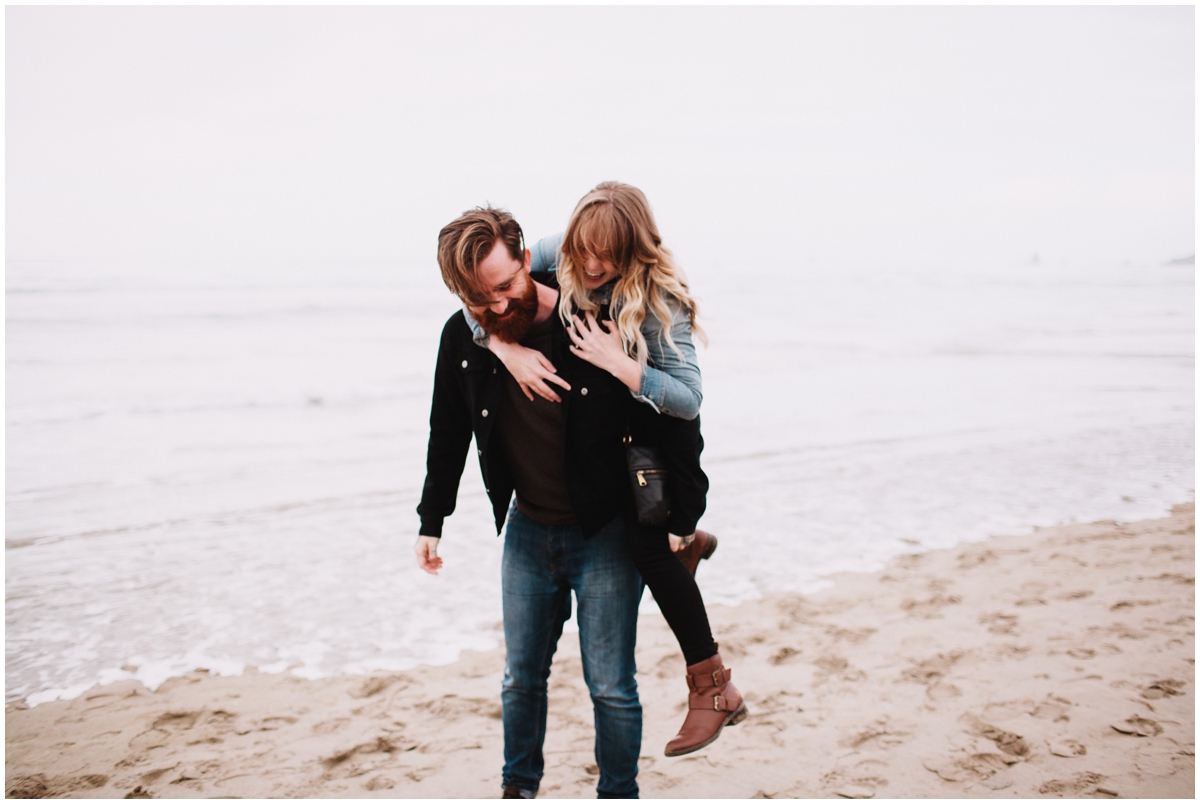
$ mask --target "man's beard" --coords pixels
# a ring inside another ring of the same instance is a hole
[[[526,286],[523,295],[518,299],[510,299],[505,314],[497,314],[486,308],[472,310],[480,325],[485,332],[504,341],[514,343],[519,341],[527,334],[533,323],[538,311],[538,300],[535,282],[527,276],[525,280]]]

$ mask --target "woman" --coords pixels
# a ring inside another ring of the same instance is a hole
[[[704,604],[692,572],[673,553],[685,550],[696,536],[695,525],[704,509],[707,480],[700,468],[699,406],[703,394],[691,333],[703,334],[696,324],[696,305],[681,274],[662,242],[646,198],[637,188],[616,182],[602,182],[578,203],[560,243],[548,238],[536,244],[534,266],[556,271],[560,289],[559,312],[567,326],[574,353],[621,380],[641,403],[630,421],[633,442],[661,447],[668,466],[673,507],[666,525],[641,525],[631,507],[627,514],[629,546],[637,566],[680,644],[687,666],[689,711],[681,730],[666,746],[666,756],[678,756],[700,749],[715,740],[724,726],[739,723],[748,713],[712,638]],[[494,338],[485,341],[531,398],[534,392],[559,402],[549,383],[570,390],[540,352]],[[715,547],[715,538],[700,532],[700,553],[707,558]]]

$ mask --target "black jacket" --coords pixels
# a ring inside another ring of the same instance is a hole
[[[630,430],[636,442],[663,445],[671,471],[672,514],[667,526],[672,533],[690,534],[703,511],[708,482],[699,466],[699,419],[687,421],[660,415],[632,398],[625,386],[609,373],[574,355],[557,311],[553,314],[552,361],[559,375],[571,385],[571,392],[559,391],[564,406],[566,433],[564,458],[567,490],[579,526],[586,538],[595,534],[617,514],[629,515],[632,494],[621,438]],[[475,344],[462,310],[451,316],[443,330],[436,366],[427,459],[427,474],[418,510],[422,535],[441,537],[443,520],[454,511],[458,487],[472,435],[475,439],[482,476],[492,505],[498,534],[502,528],[514,489],[512,475],[500,450],[489,445],[505,367],[490,351]]]

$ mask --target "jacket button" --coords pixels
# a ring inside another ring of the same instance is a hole
[[[477,449],[477,454],[481,456],[482,455],[482,451],[481,449]]]
[[[493,374],[495,374],[497,373],[497,369],[495,368],[493,368]]]
[[[580,392],[582,396],[586,396],[588,394],[588,390],[586,387],[582,387]]]
[[[468,362],[467,360],[463,360],[461,364],[462,368],[467,368],[468,366]]]
[[[481,415],[485,418],[488,416],[488,410],[484,409],[483,408]]]

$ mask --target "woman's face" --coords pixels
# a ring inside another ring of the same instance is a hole
[[[617,278],[619,273],[613,264],[607,260],[601,260],[590,254],[585,254],[582,266],[582,281],[587,290],[594,290]]]

